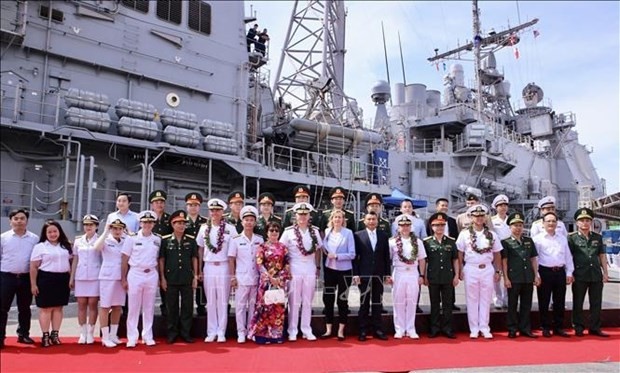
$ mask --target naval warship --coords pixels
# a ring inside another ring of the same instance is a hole
[[[455,50],[430,56],[430,61],[440,61],[463,51],[475,54],[475,87],[465,86],[465,66],[453,63],[446,76],[443,92],[420,83],[396,83],[393,88],[384,81],[368,85],[377,110],[372,127],[363,125],[355,100],[344,93],[346,11],[342,1],[294,2],[284,47],[275,72],[270,67],[276,53],[247,51],[246,30],[256,19],[245,14],[243,1],[76,1],[1,1],[1,156],[2,230],[7,229],[7,212],[18,207],[30,209],[34,227],[46,219],[58,219],[69,232],[80,231],[80,217],[87,213],[102,217],[115,209],[114,198],[120,190],[133,194],[132,210],[148,209],[147,195],[156,188],[168,192],[167,210],[183,209],[185,194],[198,191],[207,197],[224,197],[234,190],[245,192],[246,204],[257,204],[257,195],[268,190],[276,195],[279,215],[290,205],[295,184],[311,187],[311,203],[320,209],[329,205],[328,189],[338,185],[348,189],[347,206],[359,216],[366,194],[377,191],[392,203],[406,197],[413,198],[423,218],[438,197],[449,197],[453,210],[462,207],[467,194],[475,194],[488,203],[498,194],[506,194],[514,207],[528,212],[528,223],[537,217],[536,203],[542,196],[555,195],[559,212],[570,227],[573,210],[603,195],[603,187],[585,147],[579,142],[573,113],[557,113],[543,101],[544,89],[532,83],[521,89],[525,107],[515,108],[510,100],[510,87],[495,59],[502,49],[519,42],[520,35],[535,21],[485,36],[474,21],[474,41]],[[285,59],[297,63],[293,71],[282,69]]]

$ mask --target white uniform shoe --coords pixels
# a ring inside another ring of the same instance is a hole
[[[416,340],[420,338],[418,334],[416,333],[408,333],[409,337],[409,338],[414,339]]]
[[[246,336],[244,335],[239,335],[237,339],[237,343],[245,343],[246,341]]]
[[[219,343],[223,343],[227,341],[226,340],[225,336],[221,335],[220,334],[217,338],[217,342]]]
[[[493,335],[489,332],[485,331],[482,332],[484,338],[487,339],[493,339]]]
[[[130,341],[128,340],[126,344],[127,349],[128,348],[132,348],[136,347],[136,341]]]
[[[470,334],[470,338],[473,339],[477,339],[479,335],[479,333],[477,332],[471,332]]]
[[[86,342],[87,326],[85,323],[84,325],[80,325],[80,335],[78,340],[78,344],[85,344]]]
[[[289,335],[288,338],[288,340],[292,342],[297,341],[297,336],[295,335]]]
[[[155,346],[156,344],[157,343],[153,340],[152,339],[144,341],[144,344],[148,346]]]
[[[214,342],[216,338],[216,336],[207,336],[204,341],[205,342],[207,343]]]
[[[86,344],[93,344],[94,342],[94,333],[95,325],[89,325],[87,326],[86,339]]]
[[[394,336],[395,339],[401,339],[403,338],[403,334],[401,333],[395,333]]]
[[[308,340],[309,341],[316,341],[317,339],[315,335],[311,333],[309,334],[305,334],[304,333],[303,338]]]

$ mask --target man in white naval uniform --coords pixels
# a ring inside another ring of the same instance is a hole
[[[290,285],[288,299],[288,341],[297,341],[299,314],[301,308],[301,323],[300,327],[303,337],[310,341],[317,340],[311,329],[311,322],[312,302],[316,286],[316,281],[320,267],[320,253],[323,247],[322,240],[318,228],[309,224],[310,214],[315,209],[308,203],[302,202],[294,205],[293,210],[296,218],[295,224],[285,229],[280,239],[281,244],[287,245],[292,278]]]
[[[256,253],[258,248],[264,241],[262,237],[253,233],[258,213],[257,209],[252,206],[244,206],[240,212],[240,216],[243,227],[243,232],[232,239],[228,254],[229,260],[229,271],[232,275],[231,282],[232,289],[235,289],[235,308],[238,343],[246,343],[247,328],[254,313],[258,286],[259,273],[256,263]]]
[[[228,259],[228,251],[232,237],[237,235],[236,228],[223,218],[223,213],[227,206],[225,202],[217,198],[208,200],[207,206],[209,210],[209,220],[201,226],[196,239],[199,250],[199,258],[203,264],[199,266],[203,268],[202,273],[207,302],[207,335],[204,342],[211,342],[216,341],[222,343],[226,341],[225,335],[228,318],[228,301],[230,293],[230,281]]]
[[[485,226],[488,210],[486,206],[480,205],[475,205],[469,208],[468,212],[472,219],[472,225],[460,233],[456,242],[458,253],[460,272],[465,282],[467,312],[471,338],[476,339],[481,332],[485,339],[493,338],[489,328],[490,306],[493,290],[493,283],[498,281],[502,274],[500,252],[503,248],[497,235]]]
[[[148,346],[155,346],[152,329],[156,296],[159,283],[158,268],[158,257],[162,238],[152,232],[157,217],[153,211],[147,210],[138,214],[141,228],[135,235],[127,237],[121,251],[122,255],[121,272],[123,287],[128,293],[127,338],[126,346],[130,348],[135,347],[139,336],[138,331],[138,325],[140,314],[142,314],[142,340]]]
[[[493,199],[492,206],[496,211],[498,213],[492,217],[491,221],[493,225],[493,230],[499,237],[500,241],[507,238],[511,237],[511,230],[507,223],[509,203],[509,199],[506,195],[500,194]],[[494,283],[494,292],[493,303],[496,309],[507,308],[508,303],[507,296],[507,290],[503,284],[503,275],[499,282]]]
[[[533,222],[530,231],[530,237],[534,238],[536,236],[540,233],[545,232],[545,228],[543,224],[543,220],[542,217],[546,214],[551,212],[557,215],[556,208],[556,199],[552,196],[547,196],[538,201],[538,207],[540,210],[540,214],[541,218]],[[566,228],[564,224],[561,220],[557,220],[556,233],[561,235],[568,238],[568,233]]]

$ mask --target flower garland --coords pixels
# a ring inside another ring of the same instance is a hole
[[[222,249],[224,240],[225,223],[224,219],[220,220],[217,239],[217,247],[215,247],[211,244],[210,237],[210,233],[212,226],[211,218],[206,222],[207,228],[205,232],[205,245],[208,249],[210,251],[215,254],[219,253]]]
[[[294,232],[296,237],[297,242],[297,246],[300,251],[304,256],[308,256],[314,254],[317,248],[318,242],[316,235],[312,226],[308,227],[310,235],[312,242],[310,250],[306,250],[303,244],[303,239],[298,225],[296,224],[294,228]]]
[[[414,264],[417,259],[418,251],[417,237],[412,233],[409,238],[412,246],[412,250],[410,258],[405,258],[403,251],[403,243],[402,236],[398,235],[395,240],[396,241],[397,251],[398,256],[401,261],[409,265]]]
[[[472,225],[468,229],[470,234],[471,246],[473,251],[479,254],[487,253],[492,251],[492,247],[494,243],[493,236],[486,225],[485,225],[483,229],[483,233],[485,237],[489,242],[489,246],[483,249],[478,249],[476,242],[476,234]]]

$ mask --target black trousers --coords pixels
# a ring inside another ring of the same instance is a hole
[[[527,333],[531,332],[531,317],[530,319],[533,293],[533,283],[519,283],[511,282],[511,288],[507,289],[508,299],[507,326],[508,330],[514,332],[519,331],[523,333]]]
[[[565,307],[566,283],[566,273],[564,268],[556,270],[548,267],[539,266],[539,272],[541,279],[541,284],[537,289],[541,326],[543,330],[547,330],[551,329],[556,330],[563,328]],[[551,299],[553,299],[553,320],[549,319],[549,304]]]
[[[191,285],[168,285],[166,292],[165,291],[166,297],[165,301],[168,313],[167,314],[167,322],[168,338],[174,338],[180,336],[184,338],[189,338],[191,335],[191,330],[193,315],[193,290]]]
[[[204,286],[203,281],[198,281],[197,287],[195,293],[195,302],[196,300],[197,309],[200,313],[200,309],[204,313],[206,305],[206,295],[204,291]]]
[[[448,333],[452,332],[452,312],[454,289],[453,283],[439,284],[429,283],[428,287],[431,307],[430,314],[430,333],[437,333],[441,331]],[[440,318],[440,309],[443,314],[443,318]]]
[[[336,301],[338,308],[338,322],[341,324],[346,324],[349,311],[348,302],[348,290],[351,283],[351,278],[352,270],[347,270],[341,271],[332,269],[324,266],[324,284],[323,297],[325,320],[327,324],[333,324],[334,320],[334,301]]]
[[[599,281],[595,282],[581,281],[576,280],[572,285],[573,299],[572,323],[576,331],[583,331],[585,328],[583,313],[583,306],[586,293],[587,292],[589,296],[590,314],[590,322],[589,331],[599,331],[601,328],[601,317],[600,319],[602,302],[603,282]]]
[[[30,278],[28,273],[21,274],[17,275],[12,273],[0,272],[0,340],[4,339],[6,335],[6,330],[9,311],[14,298],[17,297],[18,317],[18,325],[17,332],[18,336],[29,336],[31,321],[31,312],[30,307],[32,303],[32,298]]]
[[[372,327],[374,328],[374,332],[383,332],[382,319],[382,296],[384,289],[382,276],[361,276],[361,281],[359,286],[360,292],[360,306],[358,316],[360,334],[368,332],[370,321],[372,321]],[[372,310],[372,320],[370,320],[370,313]]]

